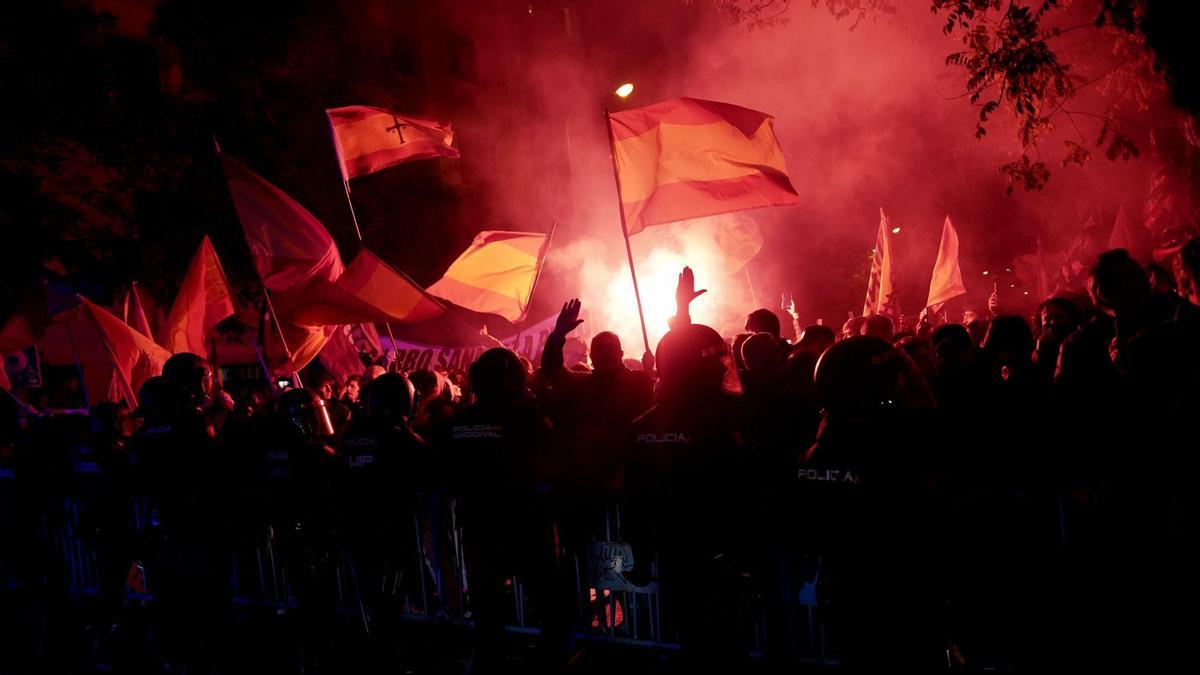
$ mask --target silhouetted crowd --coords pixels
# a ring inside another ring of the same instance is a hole
[[[1121,249],[1100,254],[1088,274],[1088,297],[1047,297],[1032,317],[1005,314],[1000,306],[969,324],[935,323],[932,312],[911,330],[898,330],[885,315],[853,318],[841,330],[796,324],[796,340],[785,340],[775,312],[756,309],[733,340],[690,320],[688,308],[699,296],[690,269],[680,274],[671,329],[640,361],[628,359],[615,333],[595,333],[586,354],[570,353],[582,304],[566,302],[537,365],[500,346],[484,352],[465,373],[367,369],[363,376],[277,392],[264,387],[233,400],[201,357],[179,353],[141,390],[135,411],[114,402],[93,406],[88,416],[49,416],[12,404],[0,445],[0,566],[7,637],[20,637],[0,661],[55,651],[63,617],[86,612],[86,635],[102,650],[136,597],[152,595],[154,635],[144,648],[166,672],[205,672],[235,623],[234,582],[278,567],[296,671],[336,670],[340,649],[329,622],[349,605],[365,631],[385,642],[405,630],[404,615],[447,616],[457,609],[472,628],[470,672],[513,672],[506,635],[516,578],[541,631],[525,671],[566,672],[580,646],[575,578],[580,552],[599,541],[623,553],[606,572],[627,588],[659,588],[677,672],[741,672],[752,650],[770,672],[801,668],[813,653],[798,648],[808,592],[815,591],[826,658],[847,672],[1048,671],[1171,671],[1191,660],[1196,594],[1194,428],[1189,420],[1200,408],[1200,239],[1184,246],[1173,273],[1151,275]],[[71,594],[59,531],[88,542],[97,591],[85,602]],[[452,561],[410,555],[449,539]],[[270,563],[235,558],[246,550],[268,551]]]

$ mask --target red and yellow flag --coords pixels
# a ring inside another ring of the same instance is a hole
[[[403,116],[380,108],[365,106],[349,106],[326,110],[344,181],[369,174],[403,162],[437,157],[458,158],[460,152],[453,147],[454,133],[450,123]]]
[[[428,294],[406,276],[395,270],[367,249],[363,249],[336,283],[339,287],[368,305],[383,311],[392,323],[413,323],[440,316],[445,311]]]
[[[496,314],[515,324],[525,319],[534,281],[544,260],[549,239],[544,233],[500,231],[485,231],[478,234],[468,248],[447,270],[441,279],[428,288],[429,293],[475,312]]]
[[[898,320],[900,313],[894,278],[894,268],[890,237],[893,226],[881,208],[879,228],[875,247],[873,251],[872,264],[869,281],[863,312],[864,316],[879,314]]]
[[[956,297],[966,294],[959,263],[959,244],[956,230],[947,214],[944,224],[939,249],[932,276],[926,307],[936,314],[946,302]]]
[[[729,104],[689,98],[680,98],[641,108],[610,114],[610,123],[621,202],[629,234],[637,233],[647,226],[759,207],[797,204],[800,200],[788,177],[784,154],[775,135],[772,115]]]
[[[209,239],[205,236],[191,262],[182,282],[174,304],[162,328],[159,342],[172,353],[189,352],[201,355],[208,355],[205,336],[216,324],[235,313],[235,309],[227,280],[219,259]]]

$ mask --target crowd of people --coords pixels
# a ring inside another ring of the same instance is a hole
[[[628,543],[636,563],[617,571],[633,588],[659,584],[680,651],[669,662],[684,672],[736,672],[748,655],[747,613],[763,616],[762,663],[781,672],[795,668],[800,586],[815,582],[831,653],[847,672],[974,670],[987,666],[1029,671],[1172,667],[1187,661],[1196,595],[1190,414],[1200,411],[1200,250],[1199,238],[1182,248],[1175,271],[1146,270],[1121,249],[1102,252],[1090,269],[1087,298],[1049,297],[1028,317],[994,311],[968,324],[923,322],[900,332],[885,315],[850,319],[841,331],[797,324],[795,340],[783,339],[778,315],[764,308],[748,313],[744,332],[731,340],[689,318],[689,306],[700,297],[690,269],[680,273],[675,318],[654,352],[632,361],[615,333],[595,333],[585,361],[563,357],[582,308],[578,299],[566,302],[537,365],[500,346],[484,352],[465,373],[389,372],[376,365],[340,384],[328,376],[278,393],[264,387],[235,400],[215,382],[213,368],[196,354],[178,354],[141,390],[135,411],[115,402],[95,405],[87,418],[42,417],[14,405],[0,447],[0,563],[8,597],[61,598],[63,576],[45,532],[67,498],[85,503],[101,572],[95,624],[111,626],[130,591],[129,561],[145,559],[156,612],[155,651],[169,667],[201,672],[231,620],[230,552],[269,531],[294,599],[292,635],[308,667],[339,659],[325,627],[338,602],[326,582],[341,551],[351,553],[365,629],[384,636],[404,629],[380,579],[419,585],[429,572],[401,553],[413,538],[411,515],[452,499],[463,545],[473,639],[471,672],[508,672],[505,637],[511,578],[519,577],[542,632],[529,671],[561,672],[572,664],[575,601],[565,556],[600,536]],[[152,551],[128,522],[133,498],[144,502],[155,537]],[[595,513],[613,503],[622,508],[620,532],[596,535]]]

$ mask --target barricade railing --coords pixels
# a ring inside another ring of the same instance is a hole
[[[396,513],[396,551],[399,559],[386,561],[370,578],[364,578],[357,552],[334,532],[328,538],[328,564],[339,611],[362,621],[364,631],[371,632],[373,615],[382,609],[372,603],[390,603],[404,620],[471,625],[470,576],[464,542],[472,533],[464,531],[456,500],[434,495],[422,495],[410,511]],[[669,650],[678,648],[676,631],[664,607],[662,585],[672,580],[659,578],[658,559],[637,560],[633,546],[622,541],[621,507],[611,504],[593,508],[592,523],[571,533],[569,542],[561,544],[559,567],[573,587],[575,598],[574,636],[579,639]],[[254,523],[247,529],[230,528],[232,541],[229,563],[232,603],[284,612],[295,609],[303,600],[296,595],[291,565],[311,562],[281,548],[281,534],[276,524]],[[84,500],[66,499],[61,512],[44,516],[43,534],[61,560],[68,592],[83,597],[100,591],[99,558],[114,551],[99,551],[96,539],[83,526],[91,506]],[[128,536],[136,544],[115,553],[127,557],[126,604],[154,601],[155,554],[152,550],[161,534],[156,510],[150,500],[139,496],[129,501]],[[815,566],[810,577],[796,581],[796,597],[786,599],[800,615],[793,642],[802,659],[827,658]],[[512,603],[507,623],[512,632],[535,633],[541,628],[531,612],[525,580],[513,575],[506,584]],[[765,622],[761,589],[746,591],[746,602],[759,610],[748,625],[729,625],[729,630],[749,634],[751,652],[760,652],[764,646]],[[646,566],[640,586],[625,577],[630,565]]]

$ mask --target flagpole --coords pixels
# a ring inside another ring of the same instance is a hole
[[[271,372],[264,355],[263,345],[265,341],[265,319],[267,312],[265,302],[260,306],[258,328],[255,347],[256,354],[265,376],[269,387],[273,388],[275,384]]]
[[[263,289],[268,309],[280,337],[281,342],[290,365],[293,367],[293,375],[295,379],[297,387],[303,387],[302,381],[299,373],[295,368],[292,353],[286,341],[282,328],[275,311],[268,290],[264,285]]]
[[[616,156],[615,138],[612,128],[609,112],[606,107],[603,112],[610,145],[610,152],[618,201],[618,207],[622,232],[636,300],[643,339],[646,352],[651,352],[641,298],[636,274],[622,198]]]
[[[327,112],[327,120],[329,123],[331,134],[331,138],[334,144],[335,151],[339,164],[339,170],[343,176],[342,182],[349,209],[359,243],[365,245],[360,226],[357,220],[356,212],[352,202],[351,193],[349,186],[349,179],[345,171],[344,162],[342,158],[342,153],[332,121]],[[384,321],[385,325],[393,353],[395,352],[395,340],[390,322]]]
[[[515,343],[518,348],[513,350],[519,352],[519,347],[520,339],[526,327],[528,319],[529,309],[532,303],[541,274],[543,268],[551,246],[553,235],[557,226],[557,220],[553,221],[550,229],[541,255],[539,258],[535,276],[532,282],[528,299],[526,304],[525,313],[517,334]]]
[[[358,240],[363,243],[363,238],[359,224],[357,220],[356,213],[352,203],[348,180],[343,180],[343,185],[353,222]]]
[[[747,263],[743,268],[753,303],[756,308],[760,306],[756,294]]]

